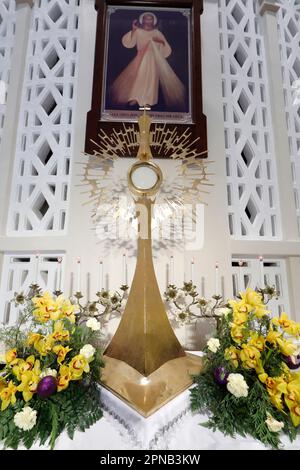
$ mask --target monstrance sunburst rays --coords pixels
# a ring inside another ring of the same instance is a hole
[[[169,247],[176,241],[176,230],[181,230],[180,221],[186,207],[205,202],[202,196],[208,193],[207,187],[213,186],[209,181],[210,174],[207,167],[213,162],[199,157],[208,152],[199,153],[195,147],[196,140],[191,141],[191,133],[187,130],[181,133],[175,127],[171,130],[163,124],[153,124],[153,130],[150,134],[150,142],[153,155],[159,157],[167,157],[175,162],[175,172],[164,172],[164,182],[156,199],[153,228],[155,232],[163,222],[165,231],[167,225],[173,233],[172,238],[167,240],[159,239],[160,249],[164,245]],[[134,205],[127,187],[127,175],[125,174],[121,177],[113,171],[116,162],[121,158],[136,155],[139,147],[139,133],[133,124],[123,124],[123,130],[113,130],[109,135],[102,130],[99,136],[99,142],[93,142],[97,148],[93,154],[85,154],[88,160],[83,166],[83,172],[80,186],[87,189],[82,192],[88,195],[88,200],[84,203],[92,205],[92,215],[96,232],[99,222],[107,221],[107,227],[106,235],[109,240],[109,231],[121,220],[133,228],[136,223]],[[118,239],[123,248],[132,246],[132,237],[127,239]],[[123,197],[123,204],[119,202]]]

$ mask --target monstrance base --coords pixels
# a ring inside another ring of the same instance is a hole
[[[167,362],[147,377],[145,377],[136,370],[124,362],[120,360],[104,355],[105,366],[101,371],[101,385],[108,389],[119,398],[124,401],[141,415],[145,417],[149,416],[192,385],[193,381],[191,376],[199,374],[202,368],[202,358],[187,352],[186,356],[173,359]]]

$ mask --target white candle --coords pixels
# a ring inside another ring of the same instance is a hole
[[[174,284],[174,258],[173,254],[170,258],[170,275],[169,284]]]
[[[127,265],[126,254],[123,254],[123,279],[122,283],[123,285],[127,285]]]
[[[265,287],[264,276],[264,260],[262,256],[259,257],[260,267],[260,288],[264,288]]]
[[[39,253],[36,253],[35,258],[35,273],[34,280],[35,284],[38,284],[39,272]]]
[[[103,288],[103,263],[100,259],[99,265],[98,282],[99,290],[100,292]]]
[[[58,257],[57,269],[56,278],[56,291],[60,291],[61,290],[61,286],[62,268],[62,257]]]
[[[77,292],[81,292],[81,261],[80,257],[77,257]]]
[[[191,281],[193,281],[194,277],[194,259],[192,259],[191,262]]]
[[[219,266],[218,262],[216,262],[215,267],[215,294],[218,295],[220,294],[219,281]]]
[[[238,292],[243,290],[244,288],[242,281],[242,268],[244,263],[241,259],[239,262],[239,281]]]

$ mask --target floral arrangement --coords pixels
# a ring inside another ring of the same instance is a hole
[[[280,446],[280,431],[288,435],[292,441],[296,437],[300,422],[300,371],[296,371],[300,364],[299,345],[296,345],[300,335],[300,324],[289,319],[286,313],[281,313],[280,317],[272,318],[268,310],[265,295],[267,290],[257,291],[247,289],[246,293],[240,293],[238,299],[228,301],[227,310],[221,318],[217,334],[208,340],[205,352],[203,373],[195,377],[196,386],[190,391],[193,411],[208,412],[209,420],[203,425],[214,430],[218,429],[225,434],[233,436],[237,433],[243,435],[249,434],[265,444],[275,448]]]
[[[42,446],[49,440],[52,449],[56,440],[64,429],[72,439],[76,429],[83,431],[97,421],[102,415],[97,387],[97,383],[100,377],[100,368],[103,364],[99,350],[100,325],[96,318],[90,318],[85,324],[81,323],[78,305],[72,303],[61,295],[56,296],[46,292],[42,294],[38,286],[32,285],[27,297],[21,294],[15,296],[15,303],[22,306],[17,326],[0,329],[0,340],[5,347],[0,358],[0,439],[6,447],[17,448],[21,444],[29,448],[38,440]]]

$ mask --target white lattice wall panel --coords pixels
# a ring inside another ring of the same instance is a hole
[[[299,236],[300,234],[300,105],[293,107],[293,93],[292,86],[295,81],[300,78],[300,2],[297,0],[282,0],[278,3],[281,7],[278,12],[278,27],[280,42],[282,66],[282,71],[284,92],[285,104],[286,118],[289,140],[290,157],[292,169],[295,203],[297,211]]]
[[[267,239],[280,237],[280,225],[278,203],[276,174],[270,113],[270,105],[268,93],[268,85],[263,38],[260,32],[257,9],[258,0],[219,0],[219,18],[222,76],[223,111],[224,115],[226,154],[227,186],[230,233],[234,238],[251,239]]]
[[[32,13],[32,20],[27,53],[26,67],[17,139],[17,147],[8,224],[8,232],[15,235],[62,233],[66,229],[70,175],[70,161],[72,154],[72,139],[76,90],[78,54],[79,49],[78,36],[79,0],[40,0],[35,2]]]
[[[11,57],[14,44],[15,32],[15,22],[16,18],[15,13],[15,0],[1,0],[0,3],[0,152],[1,150],[1,142],[6,110],[6,101],[8,86],[10,79]]]
[[[44,291],[47,290],[51,292],[58,288],[60,283],[63,291],[63,286],[61,283],[64,277],[64,255],[59,254],[45,254],[37,255],[32,253],[30,254],[5,254],[3,264],[1,289],[0,292],[0,324],[14,324],[18,316],[19,308],[15,306],[13,302],[9,302],[13,299],[15,293],[23,292],[26,293],[32,283],[37,283]],[[62,259],[60,267],[58,261],[59,257]]]
[[[280,312],[285,311],[289,313],[289,298],[287,281],[285,260],[281,259],[265,259],[262,267],[260,259],[250,258],[242,258],[244,259],[232,258],[232,272],[233,290],[235,297],[240,291],[244,291],[249,287],[254,288],[266,285],[275,286],[279,294],[278,299],[274,299],[268,303],[268,307],[274,316],[280,315]]]

